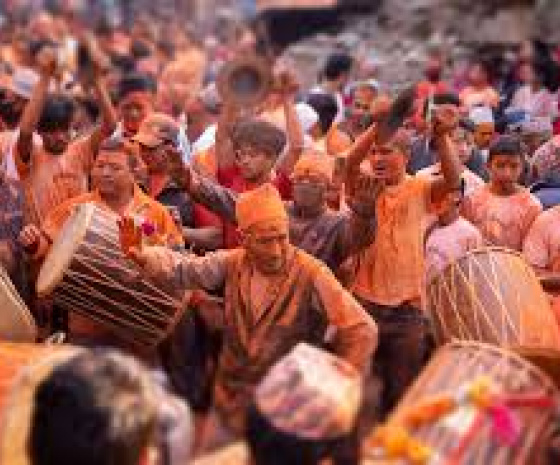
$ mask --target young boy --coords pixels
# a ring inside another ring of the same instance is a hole
[[[516,136],[501,136],[490,147],[488,163],[488,170],[490,177],[489,183],[484,187],[465,200],[463,207],[463,215],[480,230],[486,243],[491,245],[506,247],[514,250],[521,251],[524,239],[536,217],[541,213],[542,207],[538,199],[518,183],[523,170],[524,161],[522,144]]]
[[[438,219],[432,230],[427,236],[425,248],[425,255],[426,283],[428,283],[440,273],[450,263],[462,257],[470,250],[483,246],[484,242],[481,233],[469,222],[460,215],[460,207],[464,197],[464,182],[460,189],[450,192],[439,205]]]
[[[15,160],[19,175],[24,185],[26,223],[40,224],[50,211],[71,197],[88,192],[88,177],[96,154],[102,141],[114,132],[116,125],[116,115],[105,86],[101,78],[101,67],[95,64],[91,78],[102,113],[103,123],[89,135],[74,141],[70,141],[70,132],[73,114],[73,101],[68,97],[61,95],[48,95],[51,80],[57,71],[56,53],[46,46],[38,55],[38,64],[41,75],[21,118],[20,131],[15,150]],[[42,146],[33,143],[33,135],[36,130],[41,137]]]

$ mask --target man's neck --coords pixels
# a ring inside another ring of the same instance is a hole
[[[106,196],[102,197],[103,201],[108,205],[111,210],[120,215],[125,214],[127,209],[131,202],[134,196],[133,188],[129,193],[119,193],[119,195],[110,196]]]

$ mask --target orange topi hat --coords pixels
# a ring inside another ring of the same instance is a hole
[[[240,195],[236,204],[236,217],[239,228],[243,231],[249,230],[253,226],[261,222],[278,220],[288,222],[287,213],[284,204],[276,188],[270,184],[264,184],[264,185]]]

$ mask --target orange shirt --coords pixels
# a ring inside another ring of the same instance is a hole
[[[163,242],[172,246],[179,246],[183,244],[182,236],[171,216],[165,207],[145,194],[137,187],[135,187],[134,194],[126,213],[132,216],[138,216],[151,222],[155,227],[157,236],[163,239]],[[42,225],[42,230],[49,239],[53,241],[74,208],[78,205],[90,202],[103,209],[110,210],[109,206],[104,202],[97,191],[72,198],[64,202],[51,212],[45,219]]]
[[[431,219],[431,182],[423,177],[407,177],[400,184],[388,187],[379,195],[376,206],[377,228],[374,242],[359,256],[356,277],[352,287],[353,292],[362,299],[382,305],[397,306],[405,302],[414,302],[419,304],[422,290],[424,270],[424,236]]]
[[[41,145],[34,145],[29,163],[24,163],[16,152],[15,157],[17,169],[24,186],[25,200],[25,222],[40,225],[44,221],[48,213],[68,199],[87,192],[88,184],[88,177],[94,162],[94,154],[89,138],[83,138],[70,143],[65,151],[59,155],[54,155],[45,151]]]

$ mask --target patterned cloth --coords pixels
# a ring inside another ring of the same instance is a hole
[[[514,250],[521,251],[524,240],[533,222],[542,211],[542,207],[537,198],[525,189],[511,196],[498,196],[492,193],[488,186],[479,190],[463,202],[463,216],[480,230],[486,243],[490,245],[506,247]]]
[[[549,140],[540,147],[534,154],[530,161],[533,173],[533,174],[538,180],[555,178],[560,179],[560,135],[558,135]]]
[[[362,397],[362,380],[360,374],[348,363],[320,349],[301,343],[281,360],[273,366],[256,390],[255,397],[257,408],[276,429],[302,438],[317,440],[341,437],[353,431]]]

